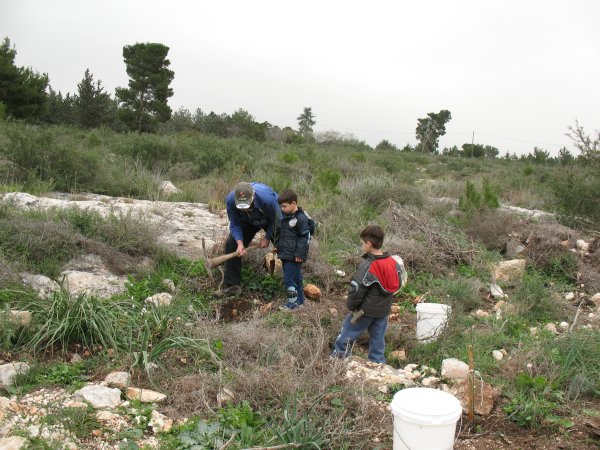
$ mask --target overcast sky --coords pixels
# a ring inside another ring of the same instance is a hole
[[[417,119],[446,108],[453,114],[439,148],[470,142],[474,131],[476,143],[494,145],[504,152],[530,153],[535,145],[556,154],[562,146],[573,148],[565,133],[577,118],[589,134],[600,127],[600,0],[515,0],[341,1],[229,0],[207,1],[169,0],[0,0],[0,37],[8,37],[18,52],[16,63],[48,74],[53,89],[74,93],[87,67],[113,96],[115,87],[128,85],[121,47],[138,42],[159,42],[171,47],[168,57],[175,75],[170,106],[174,111],[181,107],[229,114],[242,107],[260,121],[297,128],[297,116],[309,105],[316,117],[315,131],[350,133],[374,146],[384,138],[398,146],[414,142]]]

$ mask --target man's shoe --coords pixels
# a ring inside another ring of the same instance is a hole
[[[223,298],[226,297],[232,297],[239,296],[242,292],[241,286],[237,285],[233,285],[225,288],[223,290],[217,291],[213,294],[217,297]]]

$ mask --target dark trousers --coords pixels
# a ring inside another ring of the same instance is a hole
[[[298,306],[304,303],[303,283],[303,279],[301,271],[302,263],[298,263],[290,260],[282,260],[283,270],[283,283],[286,289],[287,297],[289,303],[294,304]]]
[[[238,258],[233,258],[225,262],[225,270],[224,274],[223,287],[226,288],[230,286],[238,285],[239,286],[241,282],[242,258],[236,257]],[[243,225],[242,228],[244,246],[247,247],[252,241],[256,234],[260,229],[250,225]],[[228,254],[237,250],[237,243],[232,234],[230,234],[225,244],[225,253]]]

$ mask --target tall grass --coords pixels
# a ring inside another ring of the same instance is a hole
[[[123,302],[104,299],[86,295],[72,296],[64,292],[56,292],[47,300],[38,300],[22,306],[26,309],[33,312],[33,321],[39,324],[39,328],[35,332],[24,344],[28,350],[38,353],[57,349],[63,352],[67,351],[71,345],[79,344],[91,350],[99,344],[104,349],[122,350],[129,347],[128,334],[127,330],[136,329],[136,318],[139,313],[133,305]]]

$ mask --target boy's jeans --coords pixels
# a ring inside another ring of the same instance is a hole
[[[335,342],[332,356],[337,357],[349,357],[351,354],[351,348],[353,344],[364,331],[368,330],[369,334],[369,349],[368,360],[378,363],[385,363],[384,351],[385,347],[385,343],[384,339],[388,321],[388,316],[380,317],[363,316],[355,325],[351,324],[352,314],[349,314],[344,320],[341,331]]]
[[[298,263],[290,260],[282,260],[283,270],[283,283],[287,292],[287,302],[286,307],[292,309],[303,304],[304,302],[303,283],[303,279],[301,271],[302,263]]]

